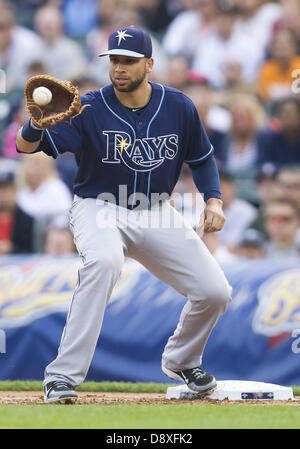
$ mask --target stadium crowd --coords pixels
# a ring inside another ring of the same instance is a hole
[[[242,257],[251,258],[299,257],[300,253],[300,0],[265,1],[261,0],[16,0],[0,0],[0,253],[39,253],[62,254],[76,252],[68,226],[68,213],[72,200],[72,187],[76,174],[76,164],[72,154],[65,154],[55,160],[39,153],[33,156],[16,153],[15,140],[17,131],[28,119],[23,92],[25,82],[31,76],[43,73],[71,81],[78,86],[81,94],[101,87],[110,82],[108,75],[108,58],[97,58],[98,54],[106,49],[108,36],[113,30],[133,24],[147,29],[152,36],[155,65],[150,77],[152,81],[163,83],[181,90],[193,100],[213,146],[219,169],[226,222],[222,232],[203,235],[203,241],[220,262]],[[188,166],[184,167],[176,189],[176,193],[196,192]],[[195,220],[191,204],[190,220]],[[192,225],[197,226],[198,216]]]

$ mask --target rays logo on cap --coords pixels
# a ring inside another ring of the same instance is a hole
[[[118,40],[118,46],[119,46],[122,40],[126,41],[126,37],[130,37],[132,38],[133,36],[129,34],[125,34],[127,33],[127,30],[118,30],[117,32],[117,36],[115,36]]]

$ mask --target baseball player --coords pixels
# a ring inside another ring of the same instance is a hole
[[[174,334],[169,338],[162,355],[162,371],[171,378],[185,381],[190,390],[204,396],[216,388],[216,381],[213,375],[206,373],[201,366],[203,351],[208,338],[219,317],[225,310],[231,296],[231,289],[221,269],[200,238],[180,213],[173,208],[168,200],[178,180],[183,163],[189,164],[197,189],[205,195],[204,226],[206,232],[220,231],[224,224],[218,172],[213,154],[213,149],[191,100],[178,90],[147,80],[153,66],[151,38],[146,31],[133,26],[113,31],[109,38],[108,50],[99,57],[110,56],[109,72],[111,84],[81,97],[82,110],[72,120],[59,123],[49,129],[39,129],[33,118],[20,129],[17,138],[17,151],[28,153],[43,151],[54,157],[68,151],[75,154],[78,164],[78,172],[74,186],[74,201],[70,211],[70,225],[78,252],[83,262],[78,274],[78,282],[74,292],[57,356],[45,369],[44,390],[44,402],[74,402],[78,396],[74,388],[84,381],[90,365],[101,329],[104,312],[121,271],[125,256],[135,259],[161,280],[174,288],[187,298]]]

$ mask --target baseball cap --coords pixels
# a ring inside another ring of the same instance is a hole
[[[253,228],[249,228],[244,231],[244,233],[243,237],[241,240],[239,245],[245,247],[243,246],[259,247],[263,247],[264,243],[264,239],[261,233],[257,230]]]
[[[8,172],[2,171],[4,172],[0,172],[0,186],[3,186],[10,185],[14,184],[15,178],[14,174],[12,172]]]
[[[260,182],[266,179],[275,179],[279,171],[279,167],[275,164],[271,162],[267,162],[259,166],[258,165],[256,176],[256,182]]]
[[[152,44],[150,36],[146,31],[140,28],[133,26],[129,26],[117,30],[111,33],[109,37],[108,44],[108,50],[97,56],[116,55],[129,56],[139,58],[145,57],[149,59],[152,55]]]

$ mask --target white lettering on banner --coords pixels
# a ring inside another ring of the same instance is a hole
[[[292,73],[292,77],[295,78],[297,78],[293,81],[292,86],[292,91],[295,95],[296,94],[300,93],[300,67],[299,69],[295,69]]]
[[[294,329],[291,336],[293,337],[291,338],[295,338],[294,342],[292,344],[292,351],[294,354],[298,354],[300,351],[300,329]]]
[[[300,329],[300,268],[294,268],[276,274],[262,283],[257,292],[257,297],[259,304],[254,315],[252,326],[255,333],[261,334],[269,337],[278,335],[285,332],[291,332],[295,329]]]
[[[2,329],[0,329],[0,353],[6,353],[6,335],[4,330]]]
[[[24,258],[23,262],[13,265],[13,263],[6,265],[1,263],[0,280],[0,328],[7,328],[25,325],[34,320],[50,313],[61,311],[67,311],[77,280],[78,269],[81,264],[81,260],[76,256],[72,257],[67,257],[58,264],[57,259],[41,258]]]

